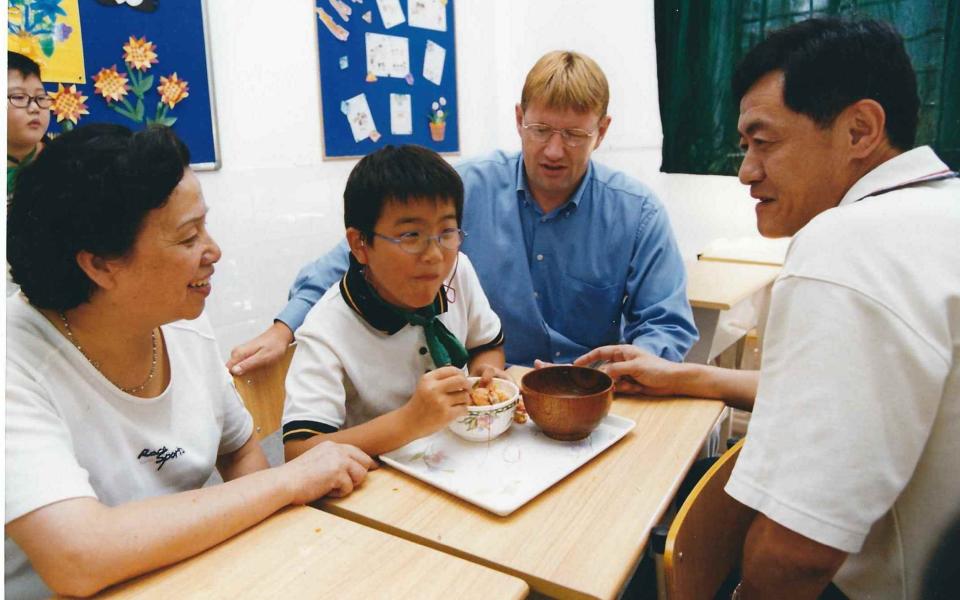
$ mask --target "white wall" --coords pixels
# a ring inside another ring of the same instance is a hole
[[[286,291],[300,267],[335,244],[342,235],[342,189],[354,161],[322,161],[317,45],[312,0],[286,0],[266,3],[249,0],[207,0],[222,169],[199,174],[210,211],[209,226],[223,249],[208,310],[224,352],[265,328],[286,302]],[[578,0],[457,0],[456,25],[461,153],[466,158],[498,148],[519,149],[519,141],[512,120],[525,74],[539,56],[551,49],[567,48],[585,52],[601,63],[611,84],[612,127],[595,158],[643,180],[658,193],[668,209],[683,254],[691,258],[713,239],[756,235],[752,207],[745,189],[734,178],[659,174],[661,133],[658,104],[652,0],[607,0],[602,3]]]

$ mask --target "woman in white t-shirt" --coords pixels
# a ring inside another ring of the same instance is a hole
[[[206,207],[185,146],[168,128],[153,128],[136,133],[119,126],[95,125],[76,129],[55,139],[21,174],[8,212],[8,260],[21,292],[7,300],[5,593],[18,598],[91,594],[111,584],[194,555],[246,529],[286,505],[306,503],[327,494],[345,495],[363,480],[373,460],[352,446],[330,443],[272,470],[252,435],[252,421],[236,394],[208,326],[201,316],[220,249],[205,228]],[[200,489],[215,466],[227,483]]]

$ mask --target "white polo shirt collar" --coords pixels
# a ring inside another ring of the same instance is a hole
[[[368,283],[362,271],[362,266],[351,254],[349,269],[340,282],[341,295],[345,303],[359,316],[376,329],[389,335],[393,335],[405,327],[408,322],[396,310],[392,310],[389,306]],[[447,291],[446,285],[442,285],[432,305],[432,314],[440,315],[448,310]]]
[[[839,206],[853,203],[868,197],[878,195],[894,189],[947,177],[953,173],[946,164],[941,161],[929,146],[922,146],[900,154],[876,167],[865,175],[851,187],[840,202]]]

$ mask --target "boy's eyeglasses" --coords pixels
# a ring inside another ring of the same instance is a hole
[[[416,255],[424,253],[428,248],[431,241],[436,241],[441,248],[453,251],[458,250],[467,234],[463,230],[456,228],[448,228],[436,235],[431,236],[417,232],[408,232],[398,237],[392,237],[373,232],[374,236],[395,244],[406,253]]]
[[[559,128],[554,128],[548,125],[540,123],[533,123],[529,124],[521,124],[521,126],[529,138],[539,143],[547,143],[555,132],[560,134],[562,140],[565,145],[569,147],[578,147],[589,141],[596,133],[596,129],[589,131],[575,128],[571,129]]]
[[[16,108],[28,108],[30,103],[33,102],[41,109],[47,109],[52,106],[53,100],[51,96],[44,94],[36,96],[32,96],[22,93],[14,93],[7,96],[9,103]]]

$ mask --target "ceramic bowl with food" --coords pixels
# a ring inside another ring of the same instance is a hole
[[[475,387],[480,377],[467,377],[470,385],[471,404],[466,415],[449,423],[448,428],[462,438],[471,441],[488,441],[496,438],[510,427],[519,401],[519,389],[514,382],[496,378],[492,379],[493,389]]]
[[[582,439],[589,435],[608,413],[612,403],[614,386],[612,378],[600,370],[584,367],[560,365],[541,368],[527,372],[521,380],[521,388],[527,413],[534,423],[539,426],[548,437],[564,441],[572,441]]]

